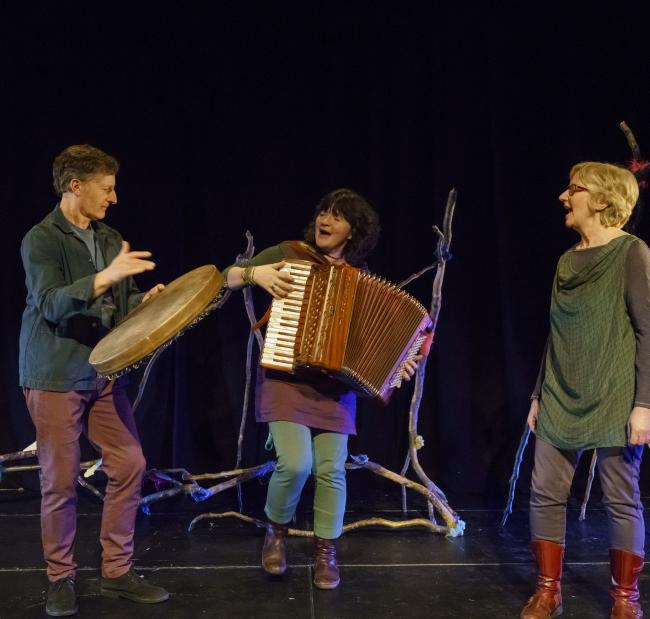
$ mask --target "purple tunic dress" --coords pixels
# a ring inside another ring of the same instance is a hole
[[[320,377],[299,377],[283,372],[260,369],[260,380],[258,386],[258,403],[256,409],[256,417],[258,422],[289,421],[317,429],[346,434],[356,434],[355,420],[356,416],[356,396],[346,385],[326,376]]]

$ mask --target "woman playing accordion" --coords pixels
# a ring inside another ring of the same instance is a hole
[[[293,518],[304,485],[312,470],[315,476],[314,519],[315,550],[314,559],[314,585],[322,589],[332,589],[338,586],[340,579],[336,559],[335,540],[341,535],[346,499],[345,463],[347,456],[347,437],[355,432],[356,396],[348,386],[323,374],[296,375],[267,368],[261,370],[261,382],[258,386],[256,419],[268,424],[277,455],[277,464],[269,484],[265,512],[269,520],[262,553],[262,567],[269,575],[278,576],[286,571],[286,540],[289,521]],[[246,285],[257,285],[264,289],[275,299],[286,299],[294,290],[292,275],[282,271],[285,259],[296,259],[319,264],[344,264],[364,268],[364,259],[376,245],[380,229],[377,214],[361,195],[347,189],[338,189],[322,197],[306,229],[304,242],[288,241],[265,250],[242,266],[231,266],[225,272],[229,289],[239,289]],[[407,378],[414,372],[415,362],[407,362]]]

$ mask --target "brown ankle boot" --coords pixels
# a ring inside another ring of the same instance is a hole
[[[288,524],[279,524],[269,521],[262,551],[262,567],[267,574],[274,576],[281,576],[286,570],[286,540],[288,529]]]
[[[320,589],[334,589],[339,585],[340,577],[336,559],[336,548],[334,539],[328,539],[320,538],[315,536],[315,543],[314,562],[313,567],[314,571],[313,582],[316,587]]]
[[[614,600],[610,619],[638,619],[643,617],[643,612],[639,604],[638,576],[644,566],[644,558],[627,551],[610,548],[610,566],[612,582],[610,588],[610,593]]]
[[[531,545],[538,566],[537,588],[520,615],[520,619],[548,619],[559,615],[563,612],[562,605],[561,590],[562,560],[565,546],[546,540],[532,540]]]

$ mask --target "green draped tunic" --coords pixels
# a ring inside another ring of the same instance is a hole
[[[553,285],[550,314],[550,329],[536,434],[560,449],[574,450],[627,445],[627,422],[634,404],[636,340],[625,300],[625,263],[628,251],[637,238],[631,235],[622,235],[605,244],[590,263],[577,273],[571,267],[571,250],[562,255],[558,263]]]

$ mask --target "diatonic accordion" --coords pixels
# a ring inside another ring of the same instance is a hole
[[[321,265],[302,260],[288,260],[281,270],[292,276],[294,291],[283,299],[275,299],[272,304],[260,361],[262,367],[299,374],[312,371],[324,372],[346,383],[360,396],[379,399],[387,403],[394,388],[400,384],[405,375],[405,363],[416,355],[431,330],[432,322],[426,309],[416,299],[393,284],[367,272],[347,265]]]

